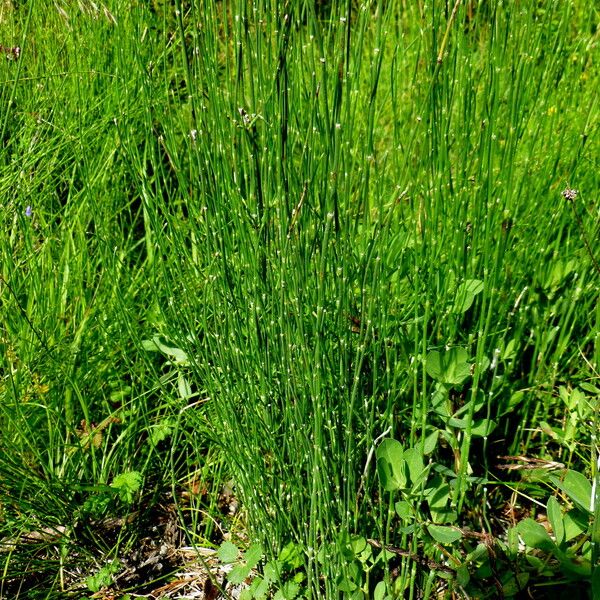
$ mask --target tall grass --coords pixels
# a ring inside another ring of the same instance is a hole
[[[225,4],[187,38],[180,22],[179,42],[186,57],[186,83],[192,107],[190,127],[198,133],[184,162],[175,164],[188,194],[188,221],[155,204],[156,222],[166,222],[164,254],[173,246],[181,251],[163,263],[174,301],[167,319],[183,332],[197,331],[185,344],[210,399],[208,429],[228,457],[254,533],[275,552],[290,538],[306,549],[309,590],[323,577],[326,593],[334,596],[336,579],[345,567],[341,551],[320,563],[316,553],[344,532],[386,537],[367,459],[373,442],[385,431],[419,445],[436,426],[424,360],[429,350],[464,345],[473,361],[473,378],[465,400],[485,394],[485,416],[499,427],[473,454],[474,400],[451,455],[441,448],[437,459],[454,467],[457,479],[451,502],[459,515],[472,488],[473,460],[495,461],[493,444],[514,455],[539,442],[537,423],[550,417],[547,399],[559,381],[580,370],[581,350],[593,343],[597,324],[589,319],[596,301],[597,275],[586,258],[560,191],[569,182],[585,180],[581,161],[594,114],[572,115],[568,106],[587,106],[560,92],[561,82],[575,95],[581,88],[581,68],[574,58],[573,21],[584,16],[572,6],[553,4],[545,11],[459,7],[453,24],[443,6],[434,2],[423,12],[403,6],[333,4],[320,16],[313,6]],[[465,313],[453,311],[460,282],[483,281],[483,291]],[[208,7],[191,4],[187,18],[193,24]],[[516,412],[514,388],[526,390]],[[439,62],[441,32],[450,32]],[[577,273],[567,267],[576,260]]]
[[[207,1],[101,4],[62,2],[45,11],[38,1],[8,10],[0,27],[2,46],[22,46],[20,59],[2,61],[2,210],[1,265],[3,376],[0,421],[0,527],[7,539],[44,526],[67,527],[55,586],[61,588],[69,547],[93,548],[80,562],[118,553],[94,540],[93,523],[111,512],[149,511],[165,494],[177,503],[192,543],[215,540],[215,527],[201,515],[215,511],[220,484],[231,477],[243,508],[240,526],[274,558],[291,541],[301,550],[306,597],[340,597],[340,582],[354,575],[347,550],[352,535],[419,553],[422,529],[400,526],[376,473],[376,446],[386,436],[418,450],[449,497],[440,522],[495,533],[508,488],[535,497],[539,490],[506,480],[498,456],[539,457],[594,474],[597,413],[575,410],[568,439],[560,391],[597,380],[599,346],[598,260],[597,14],[580,2],[515,3]],[[399,596],[411,597],[440,583],[407,554],[397,569],[388,562],[383,575]],[[458,386],[441,383],[432,376],[433,358],[461,350],[468,359],[469,374]],[[146,478],[137,504],[99,500],[118,475],[133,471]],[[184,505],[179,492],[195,471],[213,486],[208,506]],[[16,553],[3,555],[6,581],[14,581],[26,561]],[[114,543],[122,549],[135,542],[136,530],[127,530]],[[580,190],[574,207],[560,195],[566,187]],[[87,444],[90,429],[101,437]]]

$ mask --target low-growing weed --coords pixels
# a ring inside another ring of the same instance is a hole
[[[401,539],[409,533],[418,552],[411,556],[407,551],[395,550],[401,555],[439,572],[440,576],[447,579],[451,588],[464,591],[468,597],[513,597],[532,586],[543,585],[545,579],[560,578],[564,587],[584,590],[581,582],[595,583],[597,530],[595,490],[589,479],[573,469],[548,474],[538,483],[552,486],[560,492],[564,499],[561,503],[554,495],[549,497],[544,510],[538,512],[538,518],[526,517],[521,519],[503,533],[466,529],[455,525],[439,524],[457,521],[456,513],[446,511],[451,490],[456,490],[456,478],[448,486],[438,475],[428,476],[439,469],[432,462],[425,468],[419,452],[411,448],[405,449],[394,439],[382,440],[377,450],[378,472],[382,488],[389,493],[390,527],[387,534],[393,539]],[[486,585],[492,585],[495,591],[484,593]],[[440,551],[444,561],[435,564]],[[420,511],[414,509],[420,506],[425,508]],[[379,543],[379,547],[390,548]]]
[[[241,600],[263,600],[270,597],[276,600],[292,600],[304,596],[303,582],[306,576],[302,569],[304,562],[302,555],[302,550],[292,543],[288,544],[278,555],[277,559],[264,562],[263,550],[260,544],[253,544],[243,553],[230,540],[222,543],[218,550],[217,554],[222,564],[232,566],[227,575],[227,580],[232,587],[244,584],[239,596]],[[263,563],[260,572],[256,569],[259,563]]]

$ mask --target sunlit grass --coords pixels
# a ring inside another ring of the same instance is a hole
[[[313,598],[380,592],[403,598],[443,588],[467,595],[536,584],[544,569],[530,564],[531,580],[515,578],[522,567],[510,535],[525,517],[550,513],[549,496],[577,504],[542,468],[530,478],[522,468],[506,469],[514,456],[597,477],[599,306],[598,108],[598,14],[581,2],[520,3],[230,2],[120,3],[76,2],[1,4],[0,13],[1,228],[0,538],[13,543],[26,532],[60,531],[48,555],[59,562],[27,566],[34,548],[24,543],[0,555],[7,598],[25,581],[24,598],[57,596],[113,559],[129,555],[166,505],[179,514],[188,545],[218,545],[227,533],[261,544],[267,559],[276,558],[291,542],[301,558],[294,568],[302,593]],[[411,449],[406,488],[380,487],[377,447],[389,437]],[[502,545],[501,573],[487,573],[474,555],[478,544],[465,531],[488,535]],[[596,508],[579,549],[593,569],[598,560]],[[375,563],[355,545],[367,539],[405,552]],[[460,543],[440,541],[431,525],[463,530]],[[241,505],[238,513],[221,507],[225,481]],[[106,532],[111,517],[120,519],[120,530]],[[447,544],[448,563],[440,564],[440,544]],[[428,475],[416,483],[415,464]]]

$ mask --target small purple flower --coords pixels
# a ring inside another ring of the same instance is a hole
[[[32,207],[30,205],[26,207],[25,212],[25,216],[27,217],[31,217],[33,212],[32,209]]]
[[[562,196],[568,201],[569,201],[573,202],[576,198],[578,194],[578,190],[569,188],[567,188],[562,192]]]

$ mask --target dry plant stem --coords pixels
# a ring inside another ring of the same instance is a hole
[[[454,570],[433,560],[427,559],[415,553],[390,545],[383,544],[375,539],[368,539],[367,542],[373,547],[377,549],[383,549],[389,552],[409,559],[420,565],[429,569],[433,569],[450,574],[455,574]]]
[[[456,0],[451,14],[449,18],[443,39],[440,48],[437,58],[437,63],[440,64],[443,62],[444,53],[449,37],[452,26],[457,12],[461,2],[461,0]]]

